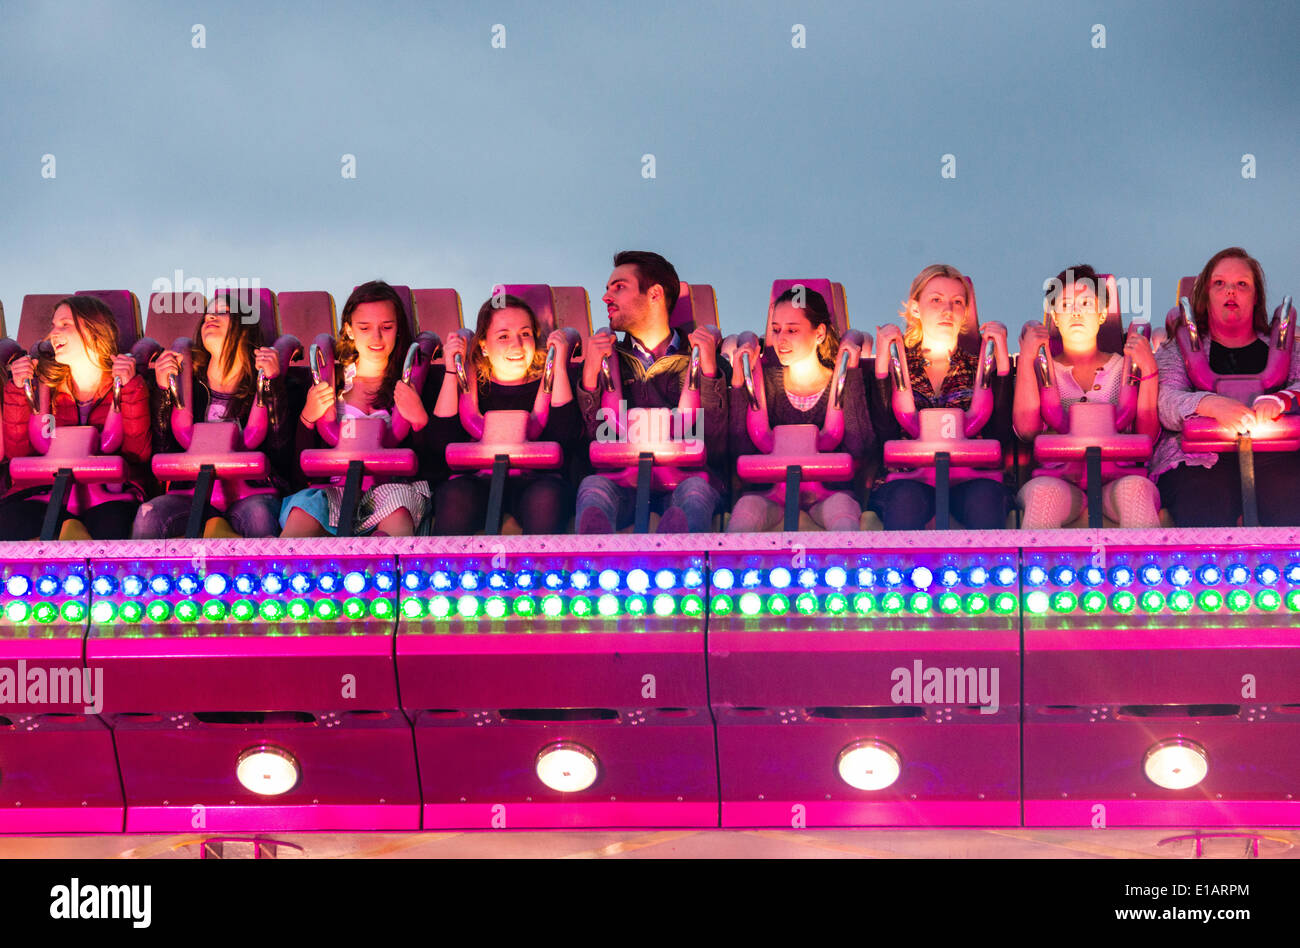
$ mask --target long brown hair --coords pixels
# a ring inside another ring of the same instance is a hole
[[[494,306],[494,297],[483,303],[478,312],[475,331],[470,346],[470,355],[480,387],[486,387],[492,378],[490,362],[482,346],[489,332],[492,320],[496,314],[510,308],[519,309],[528,315],[535,341],[535,354],[524,381],[530,381],[540,375],[545,365],[546,351],[545,340],[540,338],[540,328],[535,312],[525,301],[515,295],[506,295],[501,306]]]
[[[1209,335],[1208,297],[1209,291],[1209,281],[1216,266],[1224,259],[1237,258],[1246,261],[1252,273],[1255,285],[1255,297],[1252,318],[1252,327],[1256,333],[1269,333],[1269,316],[1266,303],[1265,279],[1260,263],[1241,247],[1231,247],[1220,251],[1211,257],[1196,279],[1191,300],[1195,321],[1199,332],[1203,335]]]
[[[931,264],[922,270],[912,281],[908,297],[898,315],[905,320],[904,343],[909,348],[919,345],[922,340],[922,327],[920,319],[912,314],[911,304],[919,301],[925,286],[935,277],[944,277],[957,280],[965,284],[965,278],[957,268],[944,264]],[[958,335],[964,330],[964,326],[958,326]]]
[[[229,313],[228,325],[217,369],[223,378],[242,360],[242,371],[232,399],[237,404],[250,403],[255,394],[256,379],[254,350],[263,345],[260,324],[244,318],[251,310],[241,301],[238,293],[213,297],[212,306],[221,301],[226,302]],[[195,329],[192,358],[195,377],[206,380],[212,357],[202,343],[202,330],[206,313],[200,319]]]
[[[346,302],[342,313],[340,328],[336,338],[336,392],[341,386],[343,369],[357,360],[359,356],[354,340],[348,338],[344,332],[344,327],[351,327],[354,311],[363,303],[388,302],[391,306],[397,325],[397,338],[393,349],[388,358],[383,384],[374,403],[374,408],[392,408],[394,388],[401,375],[406,353],[412,341],[412,335],[405,309],[399,296],[392,286],[381,280],[368,282],[356,287]]]
[[[75,327],[91,359],[106,375],[111,372],[113,358],[118,355],[118,328],[113,314],[103,302],[94,296],[73,296],[62,298],[51,311],[51,320],[60,307],[67,306],[71,312]],[[36,374],[40,382],[57,390],[69,379],[71,372],[69,367],[56,362],[51,348],[42,345],[37,363]]]
[[[826,301],[820,293],[810,288],[800,287],[803,292],[803,306],[795,306],[796,310],[810,323],[814,331],[819,326],[825,326],[826,334],[817,350],[818,359],[825,367],[834,368],[836,354],[839,348],[840,340]],[[796,304],[796,287],[792,286],[783,292],[772,304],[772,310],[783,304]]]

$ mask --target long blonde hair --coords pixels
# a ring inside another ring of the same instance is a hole
[[[937,277],[943,277],[957,280],[966,283],[962,273],[953,266],[937,263],[925,267],[912,281],[907,300],[903,302],[899,315],[905,322],[904,340],[906,347],[915,347],[922,342],[922,326],[919,317],[913,314],[912,304],[919,302],[920,296],[928,282]],[[959,334],[965,327],[958,327]]]

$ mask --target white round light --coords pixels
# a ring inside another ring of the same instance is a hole
[[[1172,739],[1159,742],[1149,749],[1144,757],[1143,768],[1148,779],[1164,789],[1177,790],[1187,789],[1200,783],[1208,773],[1208,757],[1204,748],[1193,742],[1181,739]]]
[[[846,747],[840,752],[837,762],[837,769],[842,780],[855,789],[870,791],[882,790],[892,785],[898,778],[901,772],[901,759],[893,747],[878,741],[868,740],[856,742]]]
[[[578,792],[589,788],[597,778],[599,770],[596,756],[584,746],[570,742],[560,742],[548,746],[539,753],[536,763],[536,772],[539,779],[544,785],[556,791],[565,793]]]
[[[268,745],[260,745],[244,751],[237,760],[236,776],[241,785],[250,791],[265,796],[274,796],[288,792],[298,783],[299,769],[296,760],[287,751]]]

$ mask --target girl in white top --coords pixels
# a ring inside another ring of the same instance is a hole
[[[1044,313],[1058,326],[1063,348],[1055,363],[1055,377],[1062,404],[1066,411],[1077,402],[1099,402],[1118,406],[1125,354],[1141,374],[1134,431],[1155,438],[1159,433],[1156,362],[1147,339],[1133,333],[1126,339],[1124,354],[1100,352],[1097,342],[1098,331],[1108,315],[1106,293],[1093,268],[1082,264],[1065,271],[1049,283]],[[1020,490],[1019,500],[1024,510],[1022,529],[1053,529],[1073,521],[1082,514],[1086,497],[1077,482],[1076,464],[1042,467]],[[1021,440],[1030,441],[1044,429],[1039,391],[1031,359],[1049,339],[1049,328],[1043,324],[1030,324],[1022,335],[1013,412],[1014,426]],[[1103,514],[1123,527],[1154,527],[1159,525],[1159,495],[1152,481],[1141,473],[1116,478],[1103,486]]]

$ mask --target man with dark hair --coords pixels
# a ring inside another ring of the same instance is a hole
[[[652,504],[662,509],[658,532],[708,532],[727,483],[728,367],[720,371],[715,337],[709,329],[686,325],[671,330],[668,317],[680,293],[680,282],[673,265],[656,252],[624,251],[616,255],[604,298],[611,330],[622,335],[617,341],[612,333],[596,333],[589,339],[577,396],[590,438],[597,439],[600,428],[600,370],[604,359],[616,360],[621,376],[623,395],[628,408],[676,408],[688,375],[692,348],[700,348],[701,400],[707,471],[687,478],[674,491],[652,494]],[[583,479],[576,498],[578,533],[609,533],[633,521],[635,489],[619,487],[606,477],[596,473]]]

